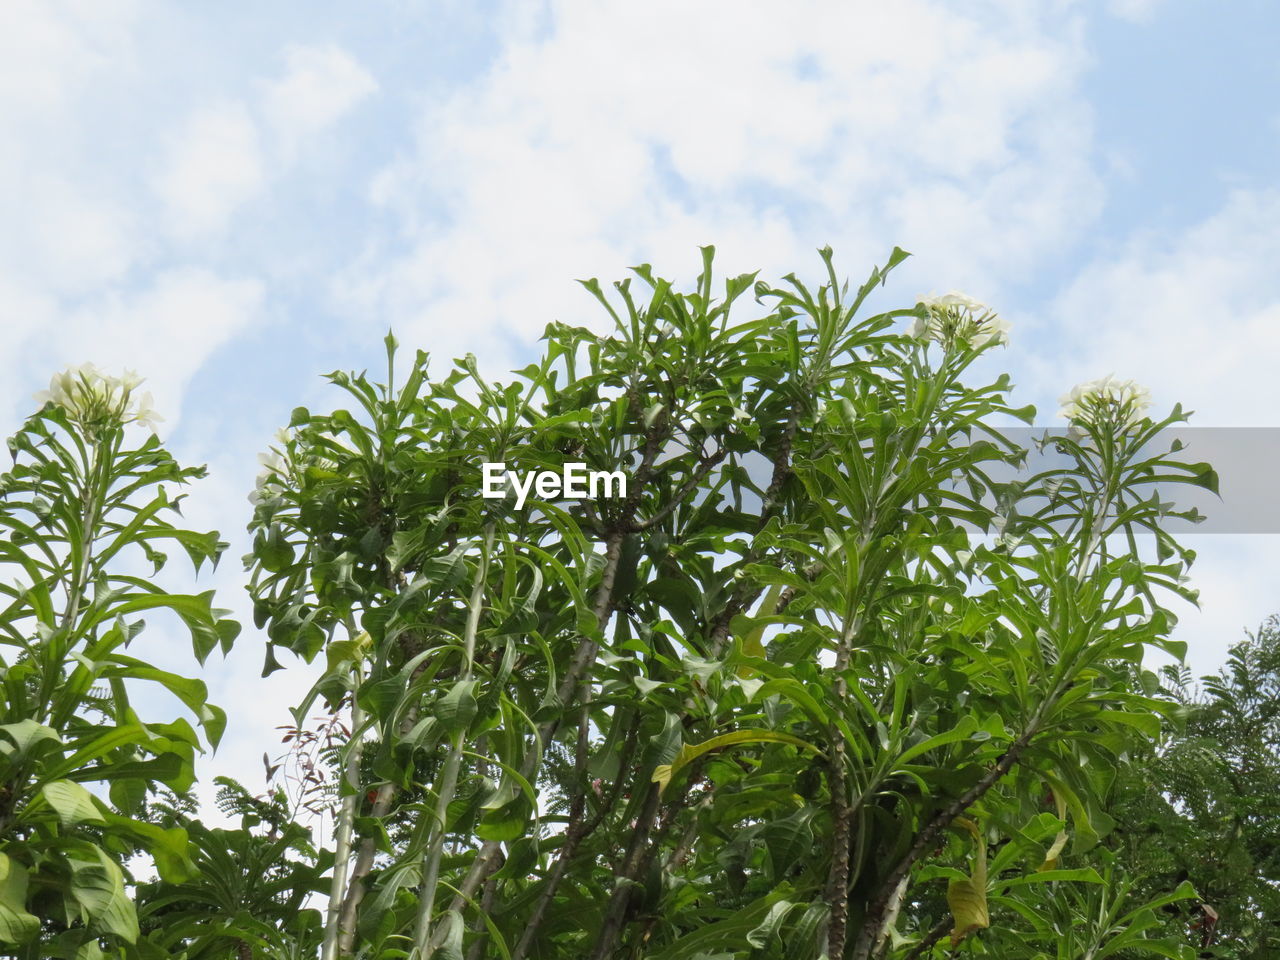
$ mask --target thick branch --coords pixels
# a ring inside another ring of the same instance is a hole
[[[575,754],[575,791],[570,804],[568,826],[554,866],[545,883],[535,907],[512,954],[512,960],[523,960],[534,940],[557,889],[577,848],[583,834],[585,806],[586,772],[590,714],[590,691],[588,686],[582,693],[583,700]]]
[[[945,913],[918,945],[907,956],[904,960],[919,960],[927,955],[932,949],[947,933],[949,929],[953,924],[953,918]]]
[[[1036,732],[1037,723],[1033,720],[1023,734],[1009,746],[996,763],[979,781],[940,810],[919,834],[912,846],[881,883],[880,892],[870,905],[853,953],[853,960],[868,960],[873,946],[883,927],[893,894],[917,862],[936,846],[943,833],[957,817],[963,815],[969,807],[983,796],[1012,769]]]
[[[467,960],[480,960],[484,956],[488,935],[487,927],[484,921],[484,917],[492,914],[497,888],[497,875],[493,872],[485,882],[480,904],[481,916],[477,917],[472,927],[478,934],[467,953]],[[506,859],[499,855],[499,866]]]
[[[442,780],[437,789],[437,803],[434,822],[431,826],[430,843],[423,861],[419,913],[415,941],[416,950],[423,956],[430,941],[435,898],[447,824],[448,808],[454,798],[463,751],[464,731],[455,734],[444,769]],[[477,636],[483,609],[484,593],[494,535],[492,524],[487,529],[483,552],[477,567],[470,599],[464,641],[463,680],[469,680],[473,669]]]
[[[622,865],[615,876],[615,883],[594,949],[590,955],[590,960],[608,960],[627,920],[634,880],[645,860],[647,842],[660,802],[660,784],[650,782],[645,798],[643,807],[637,818]]]

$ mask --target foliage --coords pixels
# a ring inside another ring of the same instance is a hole
[[[1156,929],[1157,909],[1192,892],[1186,886],[1143,899],[1098,843],[1114,823],[1105,810],[1116,768],[1156,737],[1173,706],[1141,663],[1146,646],[1180,654],[1160,590],[1184,596],[1189,555],[1162,528],[1170,483],[1216,484],[1207,465],[1182,463],[1159,436],[1183,411],[1152,421],[1126,392],[1086,388],[1072,398],[1072,431],[1045,441],[1061,464],[1030,478],[999,479],[1026,454],[995,428],[1000,418],[1032,416],[1009,405],[1007,377],[976,387],[964,381],[975,359],[1005,338],[991,311],[955,297],[865,316],[863,305],[905,255],[899,250],[850,295],[823,250],[826,278],[815,290],[791,276],[779,287],[734,276],[715,297],[710,247],[694,290],[682,294],[643,265],[609,297],[594,280],[585,284],[614,321],[611,335],[552,323],[544,355],[506,384],[488,382],[471,356],[434,382],[421,352],[398,384],[391,336],[385,380],[332,373],[351,406],[322,415],[299,407],[255,493],[251,591],[272,671],[280,648],[325,664],[325,675],[296,713],[297,724],[318,698],[351,714],[323,957],[701,958],[931,956],[947,949],[1012,957],[1189,956],[1189,945]],[[522,507],[480,497],[482,462],[559,471],[566,462],[628,475],[627,494],[568,501],[534,497]],[[751,290],[761,309],[744,321],[740,301]]]
[[[1185,669],[1170,668],[1165,676],[1173,694],[1186,707],[1185,723],[1170,729],[1160,743],[1123,772],[1118,813],[1123,826],[1114,843],[1149,890],[1189,881],[1203,900],[1188,916],[1174,914],[1167,919],[1172,927],[1194,926],[1203,957],[1260,960],[1280,954],[1280,749],[1280,621],[1272,617],[1246,640],[1232,647],[1225,667],[1195,685]]]
[[[204,471],[178,465],[150,432],[138,442],[136,428],[154,419],[146,397],[135,397],[136,378],[110,379],[87,367],[55,377],[46,403],[8,443],[15,463],[0,481],[0,548],[2,609],[0,626],[0,948],[22,958],[134,956],[140,932],[135,907],[126,891],[127,861],[139,848],[148,851],[161,877],[181,883],[196,870],[185,828],[158,826],[144,818],[149,793],[164,785],[180,792],[192,785],[194,756],[205,744],[216,745],[226,723],[223,711],[207,702],[205,683],[163,670],[125,651],[143,627],[142,614],[159,611],[184,630],[200,662],[215,648],[228,649],[240,628],[211,605],[212,592],[191,595],[166,592],[154,579],[168,559],[161,549],[167,543],[183,550],[197,570],[225,548],[215,533],[197,533],[174,523],[182,496],[173,492]],[[140,684],[159,684],[184,704],[196,720],[144,721],[130,703]]]
[[[295,811],[281,790],[265,799],[251,797],[237,781],[219,777],[218,807],[225,814],[239,817],[239,828],[208,828],[197,819],[181,815],[175,819],[190,834],[195,871],[181,883],[160,879],[138,889],[142,928],[156,956],[198,960],[266,956],[281,960],[314,956],[319,943],[320,914],[303,906],[310,893],[324,890],[322,878],[331,864],[312,847],[310,832],[295,820]]]

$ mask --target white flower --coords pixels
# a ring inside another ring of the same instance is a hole
[[[1119,380],[1112,373],[1103,377],[1077,385],[1059,399],[1061,415],[1073,423],[1085,421],[1096,422],[1101,419],[1109,419],[1124,427],[1132,426],[1142,419],[1151,402],[1149,390],[1132,380]]]
[[[944,349],[949,349],[958,344],[977,350],[994,343],[1007,343],[1011,325],[993,310],[980,302],[962,293],[952,292],[940,296],[932,294],[919,298],[917,305],[926,311],[926,315],[916,317],[908,331],[908,335],[922,341],[933,340],[943,345]]]
[[[267,453],[260,453],[257,458],[263,468],[257,476],[254,489],[248,496],[249,503],[256,505],[278,492],[284,485],[286,472],[289,466],[287,458],[272,446]]]
[[[263,469],[259,474],[259,486],[275,478],[282,470],[284,466],[284,459],[280,453],[273,449],[266,453],[260,453],[257,458]]]
[[[149,428],[154,432],[156,424],[165,420],[154,409],[150,392],[144,392],[138,402],[134,415],[134,421],[141,426]]]
[[[48,390],[37,393],[34,398],[41,404],[51,403],[64,409],[70,420],[91,431],[134,423],[154,430],[156,423],[163,420],[152,407],[151,394],[145,393],[135,402],[133,396],[135,390],[144,381],[136,372],[128,370],[119,378],[103,374],[90,362],[54,375]]]
[[[939,296],[931,294],[929,296],[920,298],[919,302],[932,310],[937,309],[945,310],[955,308],[967,310],[972,313],[981,313],[987,310],[984,304],[960,292],[953,291],[947,294]]]
[[[1005,319],[992,313],[989,319],[979,325],[979,329],[969,337],[969,343],[973,348],[978,349],[989,343],[1003,344],[1008,342],[1008,334],[1011,329],[1011,324]]]

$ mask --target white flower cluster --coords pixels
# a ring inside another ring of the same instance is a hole
[[[275,433],[277,446],[272,446],[267,453],[259,453],[258,459],[263,468],[257,476],[254,489],[248,496],[249,502],[256,506],[278,493],[284,487],[286,475],[291,465],[286,453],[288,444],[291,438],[288,430],[282,428]]]
[[[927,315],[914,320],[907,334],[923,342],[931,340],[941,343],[946,350],[959,343],[978,350],[990,343],[1007,343],[1010,324],[985,305],[962,293],[952,292],[941,296],[931,295],[919,299],[918,304],[926,310]]]
[[[1142,419],[1151,404],[1149,391],[1132,380],[1120,380],[1109,374],[1103,377],[1077,385],[1060,398],[1060,415],[1073,422],[1085,420],[1093,421],[1100,418],[1109,419],[1124,427],[1132,426]]]
[[[71,420],[87,428],[96,428],[134,423],[155,431],[155,425],[164,420],[153,408],[151,395],[148,391],[135,399],[134,392],[144,380],[133,371],[127,369],[121,377],[113,377],[99,371],[93,363],[86,363],[58,374],[51,379],[49,389],[36,394],[34,399],[41,404],[52,403],[63,408]]]

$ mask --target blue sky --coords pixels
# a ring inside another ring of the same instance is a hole
[[[227,605],[244,610],[238,563],[258,453],[295,405],[329,403],[321,372],[379,364],[384,330],[444,362],[470,350],[493,372],[523,364],[548,320],[599,324],[599,314],[574,277],[616,278],[641,260],[680,280],[697,271],[697,244],[716,243],[723,270],[817,275],[816,247],[832,244],[840,269],[859,279],[896,244],[915,253],[883,296],[907,304],[926,291],[960,289],[994,306],[1013,323],[1012,343],[997,359],[1052,424],[1058,395],[1076,382],[1112,372],[1150,385],[1158,408],[1182,401],[1204,426],[1280,426],[1280,272],[1279,8],[1259,0],[1220,5],[1168,0],[740,4],[725,2],[159,4],[150,0],[10,1],[0,9],[1,216],[0,309],[6,333],[0,348],[0,418],[8,433],[56,368],[88,360],[146,375],[175,450],[212,470],[190,501],[189,516],[230,536],[233,554],[214,577]],[[1212,668],[1243,629],[1280,607],[1280,549],[1272,536],[1199,536],[1202,612],[1186,611],[1181,628],[1197,668]],[[217,768],[254,779],[265,739],[309,678],[301,670],[257,680],[262,652],[248,629],[230,660],[205,671],[216,699],[234,709]],[[188,666],[160,628],[146,635],[155,655]]]

